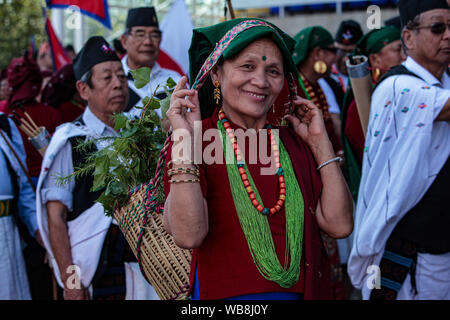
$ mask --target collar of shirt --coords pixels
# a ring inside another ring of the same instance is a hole
[[[127,61],[128,55],[126,55],[122,58],[121,63],[122,61],[123,70],[127,76],[130,71],[130,69],[127,63]],[[160,65],[156,62],[155,62],[153,67],[151,69],[151,77],[153,76],[161,71],[161,69]]]
[[[442,79],[440,81],[426,69],[412,58],[411,57],[407,57],[406,61],[403,62],[403,65],[410,71],[414,73],[420,77],[427,83],[434,86],[437,86],[445,88],[450,88],[450,78],[447,73],[448,72],[444,72]]]
[[[83,114],[82,118],[87,127],[94,131],[94,133],[98,134],[100,136],[118,136],[118,133],[112,128],[107,125],[103,122],[90,110],[89,105],[85,110]]]

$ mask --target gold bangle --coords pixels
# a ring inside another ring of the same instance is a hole
[[[174,168],[168,170],[168,176],[170,177],[174,175],[181,174],[192,174],[198,177],[200,177],[200,173],[198,169],[194,168]]]
[[[174,179],[172,179],[167,182],[172,183],[195,183],[200,182],[200,179],[178,179],[180,180]]]

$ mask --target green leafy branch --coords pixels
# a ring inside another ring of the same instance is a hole
[[[122,113],[113,115],[115,122],[114,129],[120,134],[116,137],[104,137],[82,142],[76,147],[85,152],[100,140],[110,140],[110,144],[101,150],[89,153],[83,166],[74,170],[74,174],[62,178],[61,181],[80,178],[87,175],[93,175],[94,179],[91,191],[103,191],[97,201],[103,205],[107,215],[112,215],[117,206],[123,206],[127,203],[129,190],[141,184],[149,181],[154,175],[160,151],[164,145],[167,135],[162,129],[161,120],[154,110],[161,108],[163,120],[170,104],[171,92],[176,84],[170,77],[163,87],[167,95],[166,99],[158,100],[154,98],[155,92],[150,98],[146,97],[143,100],[143,107],[135,107],[143,110],[139,119],[131,118]],[[150,81],[150,68],[142,68],[137,70],[131,70],[137,89],[144,86]]]

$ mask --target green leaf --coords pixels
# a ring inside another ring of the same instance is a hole
[[[162,117],[162,119],[165,119],[166,115],[166,113],[168,110],[170,106],[170,100],[171,96],[169,95],[167,95],[167,97],[161,100],[160,101]]]
[[[138,128],[139,127],[133,127],[123,132],[122,137],[127,138],[133,135],[137,132]]]
[[[160,102],[156,99],[151,99],[148,97],[144,97],[142,101],[145,108],[153,110],[161,108],[160,107]]]
[[[150,79],[151,69],[147,67],[143,67],[135,70],[129,70],[132,74],[136,88],[140,89],[142,88],[149,83]]]
[[[175,87],[176,86],[176,82],[170,77],[167,79],[167,83],[166,83],[169,89],[171,89]]]
[[[128,119],[125,115],[121,114],[116,114],[115,117],[115,124],[114,128],[117,132],[118,131],[123,128],[128,120]]]

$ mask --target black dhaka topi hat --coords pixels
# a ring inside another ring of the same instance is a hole
[[[417,16],[422,13],[428,11],[436,9],[449,9],[449,6],[446,0],[399,0],[398,4],[398,8],[400,15],[402,28],[405,26]]]
[[[109,44],[103,37],[99,36],[94,36],[89,38],[74,60],[73,65],[76,80],[80,80],[82,76],[94,66],[100,63],[110,61],[120,61],[115,51],[111,48]]]
[[[133,8],[129,10],[126,22],[126,28],[130,29],[130,28],[138,26],[142,26],[159,27],[158,21],[154,7],[141,7],[137,8]]]

